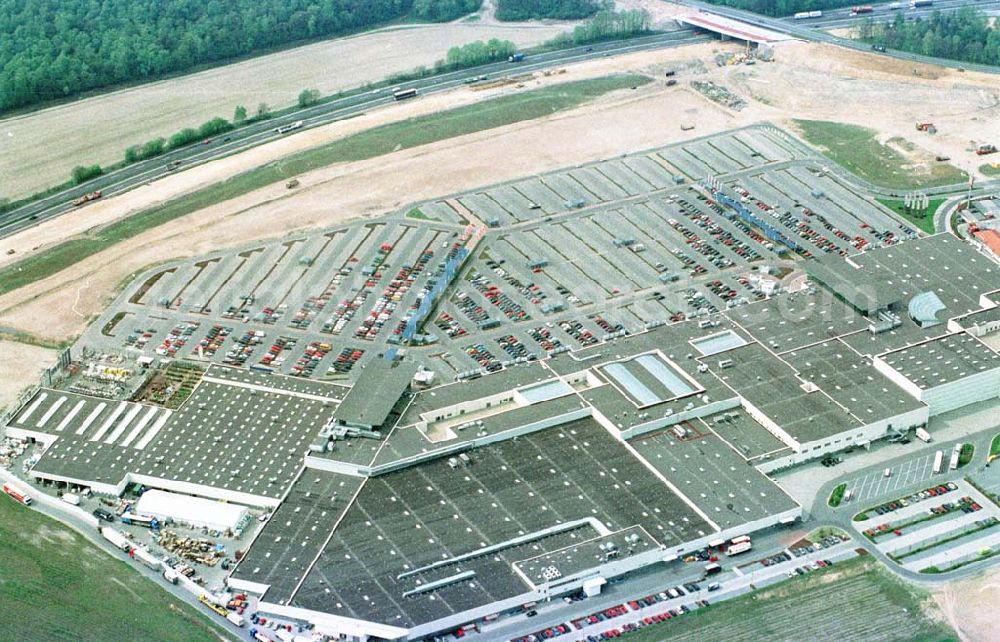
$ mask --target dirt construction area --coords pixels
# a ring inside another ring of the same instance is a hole
[[[252,113],[261,102],[278,109],[293,104],[302,89],[315,88],[325,95],[363,85],[421,65],[431,65],[443,57],[449,47],[481,39],[497,38],[510,40],[524,47],[540,43],[570,27],[566,24],[486,25],[478,23],[402,27],[341,39],[325,41],[193,74],[94,97],[22,116],[0,120],[0,197],[18,199],[67,180],[74,165],[95,163],[106,164],[120,161],[127,146],[193,126],[218,116],[230,119],[237,104],[243,105]]]
[[[568,67],[568,73],[538,80],[542,83],[599,76],[618,71],[639,71],[662,77],[664,69],[677,69],[678,86],[666,87],[662,80],[634,91],[621,91],[572,111],[444,141],[364,161],[334,165],[301,177],[302,188],[293,193],[276,184],[181,218],[137,236],[49,278],[0,297],[0,324],[60,341],[76,335],[107,305],[112,294],[137,270],[171,259],[241,245],[256,239],[281,237],[293,230],[331,226],[358,217],[380,215],[416,201],[562,167],[570,163],[598,160],[765,120],[787,128],[793,118],[832,120],[874,127],[886,138],[898,137],[912,142],[919,153],[947,153],[962,168],[975,156],[966,149],[1000,113],[994,77],[901,63],[823,45],[791,43],[776,48],[776,62],[753,65],[716,66],[718,52],[739,52],[741,47],[716,43],[597,60]],[[444,96],[430,97],[297,135],[222,161],[210,163],[5,239],[0,249],[16,248],[18,257],[149,204],[162,201],[302,149],[335,139],[358,129],[488,97],[487,93],[462,89]],[[690,87],[692,80],[716,82],[747,103],[738,111],[719,105]],[[935,137],[914,131],[914,121],[925,117],[939,123]],[[0,262],[13,260],[0,253]]]
[[[945,584],[934,590],[932,594],[946,621],[959,634],[961,642],[990,642],[997,639],[997,610],[1000,606],[1000,569],[993,568],[971,579]]]
[[[0,340],[0,410],[16,400],[21,391],[37,383],[42,370],[54,364],[57,354],[55,350],[29,345],[12,341]]]

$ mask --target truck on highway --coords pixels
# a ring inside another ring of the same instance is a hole
[[[508,57],[508,62],[513,63],[522,62],[525,57],[523,53],[514,53]]]
[[[816,10],[817,11],[806,11],[795,13],[792,17],[796,20],[811,19],[818,18],[822,17],[823,13],[824,12]]]
[[[934,4],[933,0],[910,0],[910,8],[913,9],[932,6]]]
[[[921,427],[916,429],[915,436],[922,441],[926,443],[930,443],[932,439],[930,435],[927,430]]]
[[[4,493],[16,501],[26,506],[30,506],[32,502],[31,497],[26,492],[11,484],[5,482],[2,488]]]
[[[865,5],[861,6],[855,6],[850,9],[850,15],[855,16],[874,12],[874,8],[870,5]]]
[[[81,206],[91,201],[96,200],[102,197],[102,190],[97,190],[92,192],[85,194],[76,199],[72,202],[73,206]]]
[[[303,126],[303,121],[300,120],[295,122],[285,125],[274,128],[274,132],[279,134],[283,134],[299,129]]]

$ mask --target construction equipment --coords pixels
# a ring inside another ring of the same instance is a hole
[[[102,197],[102,193],[100,190],[96,190],[96,191],[88,193],[74,200],[72,204],[75,206],[81,206],[91,201],[96,200]]]
[[[933,123],[929,122],[916,122],[916,131],[925,131],[931,133],[937,132]]]
[[[997,147],[992,144],[985,143],[977,145],[975,152],[978,155],[985,155],[995,153],[997,152]]]

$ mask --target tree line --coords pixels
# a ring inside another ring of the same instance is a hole
[[[651,22],[648,12],[641,10],[632,10],[616,11],[603,8],[582,24],[578,25],[570,32],[564,32],[546,43],[547,47],[557,48],[561,46],[578,45],[610,40],[623,39],[650,32]]]
[[[501,21],[515,21],[537,19],[582,19],[593,15],[600,10],[609,8],[614,4],[606,0],[495,0],[496,16]]]
[[[897,15],[892,23],[876,24],[872,21],[866,21],[857,28],[859,37],[868,42],[883,45],[889,48],[908,52],[961,61],[996,66],[1000,65],[1000,29],[992,25],[984,14],[970,7],[964,7],[951,13],[934,12],[929,18],[906,21],[902,15]]]
[[[0,0],[0,81],[0,112],[73,96],[112,85],[147,80],[301,41],[363,30],[408,16],[418,20],[449,21],[479,8],[482,0],[227,0],[31,0]]]

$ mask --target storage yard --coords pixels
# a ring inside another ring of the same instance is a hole
[[[251,594],[259,616],[343,633],[402,640],[449,633],[531,610],[526,603],[599,594],[602,583],[642,574],[665,561],[701,574],[701,563],[750,551],[752,537],[780,537],[803,516],[803,507],[768,474],[886,439],[901,440],[951,408],[995,399],[1000,386],[1000,357],[962,325],[963,315],[996,304],[999,268],[949,234],[922,237],[782,130],[761,125],[403,206],[392,215],[157,266],[138,275],[70,350],[65,370],[25,396],[5,418],[5,461],[36,494],[68,493],[102,521],[120,520],[101,533],[140,562],[213,595]]]

